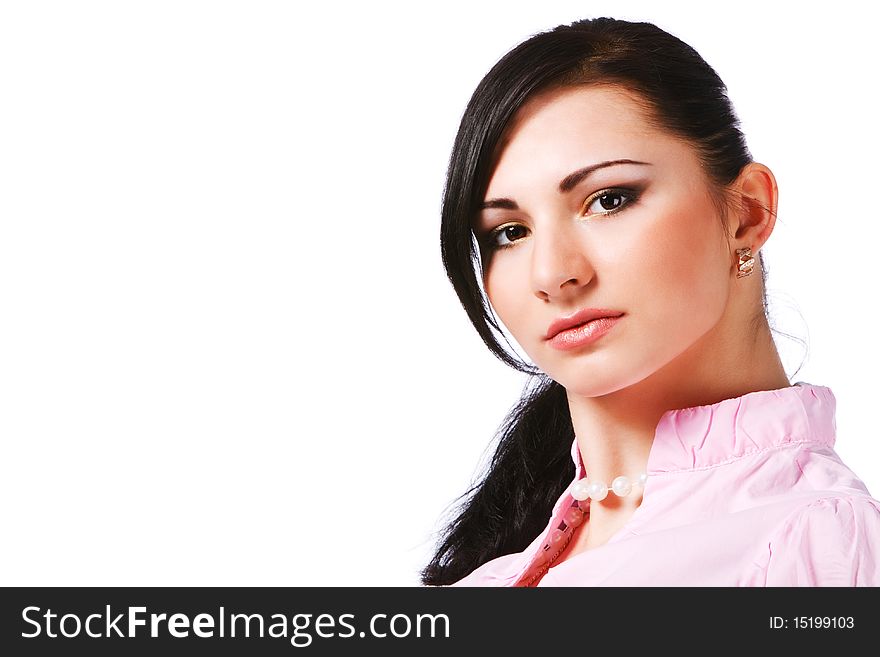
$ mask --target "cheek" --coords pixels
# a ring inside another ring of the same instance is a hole
[[[645,304],[652,309],[653,320],[680,328],[689,325],[702,324],[719,318],[726,304],[728,291],[728,265],[721,232],[721,225],[711,205],[684,211],[672,211],[658,221],[649,235],[644,235],[646,248],[640,252],[641,262],[640,281],[651,283],[641,288]]]
[[[510,263],[511,258],[502,258],[494,260],[488,270],[483,282],[489,301],[497,316],[513,333],[516,329],[520,313],[517,309],[522,306],[526,291],[524,287],[525,283],[522,279],[522,272]]]

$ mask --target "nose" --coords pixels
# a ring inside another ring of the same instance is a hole
[[[532,239],[533,247],[532,253],[531,272],[533,291],[538,298],[547,301],[560,300],[576,294],[594,278],[595,273],[586,245],[581,242],[576,234],[576,230],[562,225],[544,229],[541,234],[535,234]]]

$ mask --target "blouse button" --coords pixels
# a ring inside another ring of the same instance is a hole
[[[550,539],[551,544],[556,544],[560,542],[564,539],[565,535],[565,531],[558,529],[554,529],[551,534]]]
[[[564,516],[564,522],[571,527],[577,527],[583,522],[584,514],[578,507],[571,507],[566,512]]]

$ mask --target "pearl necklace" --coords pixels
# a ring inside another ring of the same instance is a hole
[[[604,500],[610,490],[620,497],[624,497],[630,494],[635,486],[644,488],[648,477],[647,473],[641,473],[633,483],[628,477],[619,476],[614,479],[610,488],[601,479],[592,482],[586,477],[573,483],[568,493],[576,500],[564,513],[560,524],[551,531],[548,538],[539,550],[535,560],[536,569],[523,585],[530,588],[547,570],[572,539],[574,529],[582,524],[589,513],[589,506],[580,504],[587,499],[599,501]]]
[[[611,487],[608,487],[604,481],[591,481],[586,477],[575,482],[572,486],[570,493],[573,498],[579,501],[583,501],[589,499],[599,501],[604,500],[610,490],[620,497],[625,497],[629,495],[635,486],[644,488],[648,477],[647,473],[641,473],[634,483],[627,476],[618,476],[613,481]]]

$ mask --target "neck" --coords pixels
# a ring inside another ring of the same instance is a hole
[[[656,427],[663,413],[669,410],[705,405],[757,391],[784,388],[790,385],[767,325],[764,321],[755,340],[741,341],[735,349],[730,346],[737,344],[720,325],[705,335],[680,356],[647,378],[611,393],[595,397],[585,397],[569,393],[568,400],[578,445],[588,478],[593,481],[602,480],[609,486],[615,477],[623,475],[633,479],[646,470]],[[641,493],[624,498],[611,495],[591,507],[591,523],[601,522],[603,514],[608,518],[630,514],[641,502]]]

